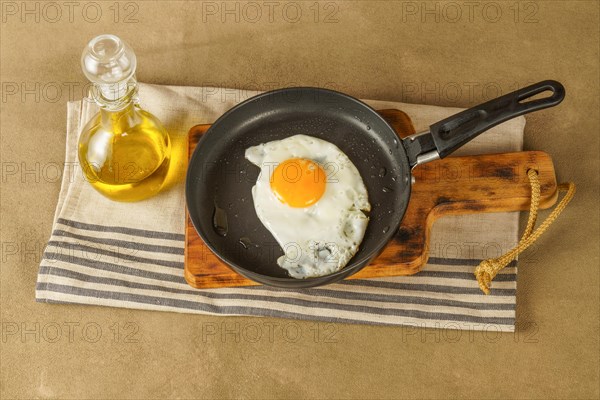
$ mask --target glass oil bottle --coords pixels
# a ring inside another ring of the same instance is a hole
[[[91,40],[83,52],[81,61],[83,72],[92,83],[91,95],[100,107],[100,111],[86,124],[80,135],[78,147],[79,160],[84,174],[88,182],[99,192],[110,199],[118,201],[139,201],[157,194],[161,189],[168,174],[171,154],[171,143],[168,133],[157,118],[150,113],[140,108],[137,97],[138,88],[135,76],[136,64],[136,56],[129,46],[115,35],[100,35]]]

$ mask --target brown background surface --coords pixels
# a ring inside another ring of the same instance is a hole
[[[599,390],[598,156],[599,152],[599,5],[598,1],[396,2],[301,2],[249,3],[139,1],[117,3],[118,16],[113,2],[78,2],[73,5],[57,2],[62,14],[40,2],[2,2],[1,45],[1,148],[2,164],[1,209],[2,250],[1,283],[1,398],[105,398],[230,397],[279,398],[298,397],[388,398],[445,397],[480,398],[598,398]],[[560,220],[520,262],[516,335],[351,325],[333,325],[271,319],[227,318],[94,307],[36,304],[33,297],[39,257],[49,234],[60,184],[55,170],[64,160],[66,101],[82,97],[84,80],[78,64],[81,50],[92,36],[106,32],[118,34],[131,44],[139,58],[138,78],[145,82],[184,85],[210,85],[258,89],[295,85],[313,85],[337,88],[358,97],[453,106],[467,106],[547,77],[563,81],[568,96],[560,107],[529,116],[524,147],[549,152],[555,160],[559,181],[576,181],[579,193]],[[20,333],[34,329],[38,322],[40,335]],[[239,340],[225,330],[240,329]],[[252,341],[259,329],[263,336]]]

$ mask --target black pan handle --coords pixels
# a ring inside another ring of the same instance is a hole
[[[501,123],[518,116],[557,105],[564,99],[565,89],[561,83],[551,80],[546,80],[507,94],[454,115],[430,126],[430,132],[440,158],[445,157],[483,132]],[[533,100],[524,101],[545,91],[552,91],[551,96]]]

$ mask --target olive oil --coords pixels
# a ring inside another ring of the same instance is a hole
[[[101,110],[84,127],[79,137],[78,153],[80,164],[87,181],[99,192],[110,199],[120,201],[136,201],[145,199],[158,193],[164,185],[169,171],[171,155],[171,143],[168,133],[155,116],[139,107],[137,100],[137,82],[135,78],[136,58],[132,50],[115,35],[101,35],[91,40],[82,56],[82,67],[85,74],[93,83],[91,94]]]
[[[169,137],[160,123],[153,115],[131,104],[123,110],[116,112],[101,111],[91,120],[83,131],[79,144],[79,157],[82,169],[87,180],[94,188],[107,197],[119,201],[137,201],[153,196],[160,191],[169,170],[171,147]]]

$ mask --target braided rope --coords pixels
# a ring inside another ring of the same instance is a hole
[[[538,216],[540,197],[540,184],[537,171],[530,169],[527,173],[532,188],[531,197],[530,212],[526,228],[517,246],[512,249],[505,254],[495,258],[483,260],[475,270],[475,274],[480,288],[486,295],[490,293],[491,282],[498,273],[501,270],[538,239],[558,217],[572,199],[575,193],[576,188],[574,183],[563,183],[558,186],[559,192],[566,192],[564,197],[551,213],[538,228],[534,230],[535,224]]]

